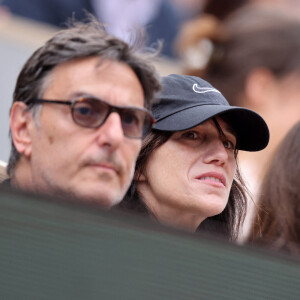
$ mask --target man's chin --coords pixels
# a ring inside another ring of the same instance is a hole
[[[90,193],[78,192],[75,197],[79,200],[78,201],[93,205],[98,206],[104,209],[109,209],[114,206],[120,203],[122,199],[122,196],[115,193],[111,193],[103,191],[99,191],[101,192],[94,193]]]

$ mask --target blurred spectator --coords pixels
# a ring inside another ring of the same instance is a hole
[[[178,0],[170,0],[170,1],[178,11],[183,19],[188,20],[186,19],[190,19],[202,13],[203,8],[206,4],[209,1],[207,0],[184,0],[186,1]]]
[[[221,1],[217,0],[191,0],[192,3],[197,2],[202,4],[198,7],[194,6],[195,9],[193,14],[184,22],[182,24],[179,31],[179,37],[177,37],[177,43],[175,43],[176,52],[181,56],[192,57],[188,60],[192,60],[195,54],[186,51],[189,46],[195,46],[194,44],[205,35],[209,38],[212,33],[214,38],[216,34],[216,22],[225,21],[227,18],[230,19],[230,15],[236,11],[245,7],[252,7],[250,6],[265,8],[274,8],[286,12],[291,17],[300,19],[300,0],[225,0]],[[175,3],[179,2],[181,0],[171,0]],[[221,26],[217,27],[221,30]]]
[[[36,0],[28,0],[25,2],[21,0],[2,0],[1,4],[6,7],[14,14],[40,22],[42,22],[61,27],[64,25],[68,18],[72,17],[74,12],[76,19],[81,19],[85,17],[83,9],[92,12],[92,7],[90,1],[86,0],[79,1],[73,0],[46,0],[42,1]]]
[[[252,1],[253,0],[221,0],[223,1],[215,0],[207,0],[203,8],[202,13],[207,14],[214,16],[220,20],[224,19],[234,11],[239,8],[248,3]]]
[[[78,20],[85,18],[85,10],[97,16],[100,21],[107,23],[108,32],[129,42],[130,38],[128,31],[132,31],[138,27],[145,27],[147,35],[147,45],[153,45],[159,39],[163,41],[162,55],[175,58],[175,54],[172,49],[172,45],[181,23],[181,18],[179,13],[168,0],[42,0],[28,0],[25,2],[22,0],[3,0],[2,4],[8,8],[14,14],[41,22],[44,22],[55,26],[64,27],[68,19],[73,16]]]
[[[206,15],[195,20],[194,25],[190,24],[191,31],[182,31],[179,35],[177,46],[184,60],[185,69],[183,73],[202,77],[222,92],[231,105],[243,106],[258,112],[266,121],[269,127],[271,136],[269,146],[264,150],[254,154],[240,153],[240,165],[246,180],[250,185],[250,189],[254,195],[254,199],[258,198],[261,180],[275,149],[289,130],[300,118],[300,88],[299,84],[300,76],[300,20],[291,17],[287,10],[273,9],[265,5],[249,5],[237,10],[222,22],[213,16]],[[252,217],[249,213],[248,220]],[[243,229],[247,232],[247,226]]]
[[[282,10],[286,10],[289,14],[294,16],[298,18],[300,18],[300,1],[298,0],[248,0],[249,3],[260,4],[268,6],[277,8]]]
[[[298,122],[289,132],[282,142],[277,150],[263,182],[261,190],[261,195],[258,202],[258,211],[251,228],[250,234],[248,238],[248,242],[278,250],[283,250],[295,255],[300,255],[300,187],[299,183],[300,171],[300,122]]]
[[[204,14],[208,14],[213,16],[220,20],[224,20],[232,13],[236,10],[243,7],[243,6],[252,4],[273,7],[289,11],[289,13],[294,15],[300,17],[300,0],[221,0],[223,1],[215,0],[188,0],[187,4],[181,5],[194,10],[194,14],[190,15],[193,16]],[[180,0],[170,0],[175,3],[181,2]],[[201,4],[199,7],[199,3]]]

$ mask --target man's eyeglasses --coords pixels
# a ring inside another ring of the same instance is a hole
[[[26,102],[27,105],[41,104],[45,103],[67,105],[71,106],[71,111],[72,117],[75,123],[83,127],[92,128],[97,128],[104,124],[110,113],[115,112],[120,115],[123,132],[125,136],[129,138],[140,139],[144,137],[151,129],[152,126],[155,121],[151,114],[151,112],[144,108],[125,106],[115,106],[101,99],[89,97],[82,97],[71,101],[50,100],[40,99],[33,99]]]

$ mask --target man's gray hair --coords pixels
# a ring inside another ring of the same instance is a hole
[[[63,63],[74,59],[94,56],[98,56],[103,60],[107,59],[122,62],[126,64],[134,71],[140,82],[144,91],[145,107],[151,109],[156,93],[161,89],[159,76],[150,61],[155,54],[141,51],[141,47],[136,47],[137,43],[131,47],[125,42],[108,34],[105,30],[103,24],[98,21],[93,17],[89,16],[87,22],[72,22],[69,28],[59,31],[41,47],[34,52],[24,65],[18,77],[13,96],[13,102],[20,101],[25,103],[34,98],[42,98],[47,84],[47,79],[54,67]],[[12,141],[12,146],[7,171],[10,176],[12,175],[17,162],[20,156]],[[33,114],[37,114],[39,108],[33,108]]]

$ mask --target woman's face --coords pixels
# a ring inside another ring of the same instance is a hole
[[[202,124],[187,130],[176,132],[163,144],[152,153],[149,158],[146,167],[146,176],[142,176],[137,189],[141,192],[143,200],[150,210],[160,222],[191,230],[195,230],[205,218],[219,214],[223,211],[227,203],[236,167],[235,151],[236,139],[229,126],[219,118],[216,118],[225,136],[222,137],[213,120],[209,120]]]

